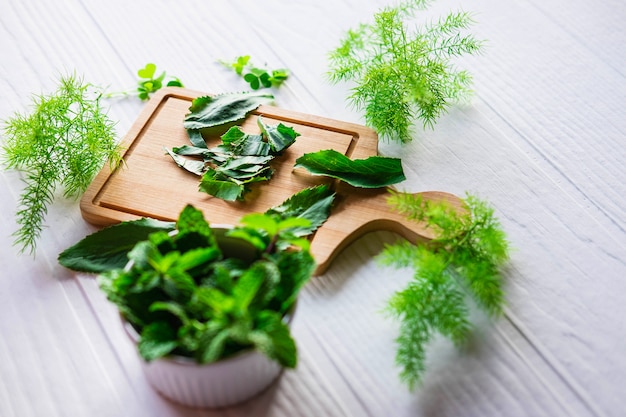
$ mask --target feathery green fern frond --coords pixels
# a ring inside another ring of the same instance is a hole
[[[52,201],[57,187],[62,187],[66,198],[76,197],[83,193],[106,159],[116,165],[121,161],[120,151],[114,137],[114,124],[107,116],[100,104],[99,96],[89,90],[92,86],[72,75],[61,78],[55,94],[35,96],[33,100],[33,110],[31,114],[16,114],[4,122],[3,161],[7,169],[23,170],[25,183],[16,216],[19,228],[15,233],[15,243],[23,250],[35,251],[37,241],[43,229],[43,220]]]
[[[471,77],[467,71],[457,70],[450,60],[455,57],[480,52],[482,42],[466,32],[473,23],[471,15],[465,12],[452,12],[434,22],[413,28],[409,24],[419,11],[425,10],[432,1],[420,0],[407,0],[395,6],[385,7],[377,12],[372,23],[362,24],[356,28],[348,30],[337,48],[329,53],[329,68],[328,77],[330,82],[353,81],[355,85],[348,99],[358,110],[364,110],[366,123],[377,131],[382,138],[406,142],[411,140],[412,127],[414,119],[421,119],[425,127],[432,127],[436,121],[452,104],[470,93]]]
[[[396,362],[402,369],[399,377],[412,389],[421,379],[425,370],[425,353],[426,347],[437,331],[458,345],[462,345],[470,330],[469,309],[465,300],[467,293],[473,298],[477,305],[493,316],[501,315],[504,301],[501,268],[508,259],[509,246],[504,232],[492,209],[487,203],[469,194],[465,200],[466,212],[460,212],[443,202],[436,202],[422,199],[419,194],[412,194],[393,192],[389,200],[390,205],[409,220],[424,222],[436,232],[437,237],[426,244],[414,245],[405,241],[386,246],[378,258],[381,264],[398,268],[414,268],[414,276],[405,289],[394,294],[388,303],[386,311],[394,318],[400,321],[400,333],[396,340],[397,347]]]

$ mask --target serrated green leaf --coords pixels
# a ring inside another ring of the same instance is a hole
[[[176,332],[165,322],[153,322],[144,327],[141,333],[141,337],[138,346],[139,352],[146,361],[150,361],[165,356],[175,349],[177,345],[176,336]]]
[[[254,110],[262,104],[271,102],[274,98],[272,94],[258,93],[228,93],[211,97],[207,96],[201,97],[193,100],[190,112],[185,116],[183,125],[187,129],[202,129],[225,125],[244,119],[249,112]]]
[[[189,319],[186,312],[185,307],[179,303],[172,301],[168,301],[166,302],[162,301],[158,301],[151,304],[149,308],[150,312],[163,311],[170,313],[177,318],[183,323],[187,323]]]
[[[275,261],[280,272],[281,282],[277,288],[276,299],[281,305],[277,307],[277,311],[284,313],[288,311],[295,301],[300,290],[309,279],[314,271],[316,266],[315,261],[309,251],[301,250],[299,251],[284,251],[279,253],[276,257]]]
[[[258,315],[256,329],[250,333],[249,340],[254,344],[255,348],[264,353],[269,357],[275,360],[283,366],[287,368],[295,368],[297,361],[297,349],[288,327],[282,320],[282,316],[274,311],[263,311]]]
[[[266,138],[273,153],[279,153],[281,152],[293,144],[300,133],[296,132],[292,127],[288,127],[281,123],[276,126],[267,125],[260,115],[257,120],[257,123],[263,134]]]
[[[259,290],[263,284],[268,274],[266,263],[255,263],[251,268],[247,269],[234,285],[232,294],[235,301],[236,308],[241,312],[245,312],[251,304],[252,300],[256,297]]]
[[[209,169],[204,174],[199,185],[199,190],[215,197],[228,201],[236,201],[242,197],[244,190],[244,185],[231,182],[233,181],[216,179],[216,170]]]
[[[204,139],[200,130],[188,129],[186,131],[189,139],[191,143],[194,147],[207,149],[206,141]]]
[[[235,306],[235,299],[219,290],[214,288],[203,287],[198,289],[194,295],[197,299],[201,303],[214,311],[216,315],[224,315],[230,313]]]
[[[305,236],[311,234],[325,222],[330,214],[331,207],[335,196],[334,192],[326,185],[317,186],[305,189],[295,194],[280,205],[269,209],[266,214],[278,216],[282,219],[293,217],[297,217],[307,219],[311,224],[306,227],[299,227],[291,232],[297,236]]]
[[[58,258],[59,263],[67,268],[77,271],[95,273],[99,273],[114,269],[123,268],[128,261],[127,254],[137,243],[146,239],[152,233],[158,231],[169,231],[174,230],[175,224],[171,222],[166,222],[150,219],[141,219],[139,220],[125,222],[102,229],[86,237],[60,254]]]
[[[215,362],[221,358],[227,342],[230,337],[231,329],[229,328],[225,328],[215,334],[211,333],[210,338],[204,338],[208,342],[202,345],[198,352],[199,355],[200,363],[206,364]]]
[[[235,143],[247,136],[247,134],[242,130],[240,126],[233,126],[223,135],[221,137],[223,144],[230,146]]]
[[[380,188],[400,182],[406,179],[404,175],[400,159],[377,156],[373,156],[363,159],[351,160],[346,156],[334,150],[324,150],[313,153],[306,154],[296,160],[295,168],[301,167],[307,169],[311,174],[332,177],[343,181],[355,187],[368,188]]]
[[[205,165],[204,161],[201,161],[189,159],[183,157],[179,154],[166,148],[165,150],[169,156],[173,159],[176,164],[187,171],[199,176],[203,174],[205,170]],[[180,147],[176,149],[181,149]]]
[[[240,224],[244,225],[246,228],[256,230],[262,231],[270,236],[274,236],[278,231],[278,222],[273,218],[264,214],[258,213],[251,213],[243,216],[240,220]]]

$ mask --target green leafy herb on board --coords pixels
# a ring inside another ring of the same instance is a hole
[[[473,22],[471,15],[465,12],[453,12],[442,18],[416,27],[410,26],[418,11],[426,9],[432,0],[409,0],[394,6],[388,6],[375,13],[373,22],[361,25],[348,31],[338,47],[329,53],[329,78],[332,83],[351,80],[356,84],[348,99],[357,109],[365,111],[366,123],[377,131],[382,138],[405,142],[410,141],[413,121],[420,118],[425,127],[432,127],[434,123],[452,104],[470,93],[471,77],[467,71],[456,69],[452,62],[452,58],[480,52],[482,42],[466,32]]]
[[[56,92],[51,94],[34,96],[31,114],[18,113],[4,122],[3,130],[6,139],[2,147],[4,163],[7,169],[14,169],[24,172],[25,186],[21,195],[17,215],[17,222],[20,227],[15,233],[16,243],[24,251],[35,252],[37,240],[41,234],[48,205],[53,202],[57,188],[63,189],[65,198],[75,198],[85,191],[95,175],[106,161],[116,165],[121,162],[121,153],[114,136],[114,124],[108,117],[100,102],[101,95],[92,86],[76,76],[60,77]]]
[[[323,150],[317,152],[306,154],[297,159],[295,168],[301,167],[307,169],[311,174],[327,176],[341,180],[355,187],[368,188],[380,188],[400,182],[406,179],[404,175],[400,159],[377,156],[372,156],[365,159],[352,160],[343,154],[333,150]]]
[[[176,229],[175,223],[146,218],[137,220],[127,221],[98,230],[65,250],[60,254],[58,260],[61,265],[72,270],[91,273],[100,273],[110,270],[123,268],[128,261],[128,254],[133,247],[141,241],[146,240],[150,234],[161,231],[167,233]],[[309,236],[326,221],[330,214],[335,195],[326,184],[314,187],[305,188],[292,196],[279,205],[268,209],[264,214],[273,218],[275,222],[282,222],[290,218],[307,220],[298,225],[291,225],[289,232],[295,238],[299,238]],[[255,234],[248,229],[249,235]]]
[[[236,239],[244,245],[231,252],[219,245],[220,240],[200,211],[188,205],[181,213],[176,225],[177,233],[156,232],[136,244],[128,255],[132,264],[125,268],[105,272],[98,277],[100,287],[111,301],[116,304],[124,317],[140,334],[138,349],[145,360],[149,361],[171,354],[193,358],[198,363],[212,363],[245,350],[257,350],[284,367],[293,368],[297,363],[297,350],[285,317],[293,306],[299,291],[314,271],[315,263],[308,249],[308,242],[294,236],[290,231],[294,226],[306,226],[308,220],[301,218],[278,219],[266,214],[252,214],[244,217],[241,224],[229,233],[230,239]]]
[[[239,75],[250,85],[251,89],[256,90],[263,88],[278,87],[288,78],[290,72],[286,69],[279,69],[271,70],[254,66],[250,61],[250,55],[246,55],[244,56],[238,56],[233,62],[221,60],[219,62],[223,65],[234,70]]]
[[[253,135],[243,132],[239,126],[232,126],[221,138],[223,143],[210,149],[206,148],[206,143],[191,132],[190,136],[191,146],[185,145],[167,151],[178,166],[202,177],[200,182],[199,189],[208,194],[226,201],[233,201],[242,199],[250,184],[269,180],[273,174],[270,163],[273,159],[293,143],[300,134],[293,129],[280,123],[275,126],[267,125],[260,115],[256,121],[261,131],[261,135]]]
[[[419,195],[394,192],[389,200],[391,205],[408,219],[418,222],[424,222],[436,232],[438,237],[427,243],[415,245],[408,242],[397,243],[386,247],[379,257],[381,264],[402,268],[409,267],[414,269],[413,280],[402,290],[396,292],[388,302],[386,311],[401,324],[397,341],[396,363],[402,368],[400,377],[411,389],[420,381],[425,370],[425,347],[437,331],[460,346],[466,339],[471,328],[465,294],[470,295],[478,306],[494,317],[502,314],[503,294],[501,268],[508,259],[509,249],[505,234],[491,207],[486,203],[469,194],[465,201],[467,212],[459,212],[445,203],[439,203],[421,199]]]

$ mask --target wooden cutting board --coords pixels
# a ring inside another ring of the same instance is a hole
[[[297,192],[305,188],[324,183],[336,191],[337,196],[329,219],[312,237],[311,250],[318,264],[316,275],[323,273],[332,261],[347,245],[366,233],[378,230],[393,231],[412,241],[429,240],[433,233],[421,224],[408,221],[388,208],[386,200],[389,194],[386,189],[359,189],[329,178],[310,175],[307,171],[293,168],[296,159],[306,153],[333,148],[354,160],[377,155],[378,135],[368,127],[291,111],[272,106],[261,106],[239,124],[246,133],[255,134],[260,133],[256,120],[260,114],[266,123],[272,125],[280,123],[293,127],[301,135],[283,155],[273,161],[274,176],[267,182],[254,184],[243,202],[227,202],[198,191],[199,177],[178,167],[164,150],[190,143],[182,122],[193,99],[204,94],[182,88],[165,88],[158,91],[150,100],[122,142],[125,163],[122,167],[112,170],[106,166],[96,177],[81,199],[80,208],[85,220],[96,225],[104,226],[145,217],[169,221],[175,221],[184,206],[189,203],[202,210],[210,224],[236,224],[244,214],[264,211],[278,205]],[[446,200],[459,209],[462,205],[461,199],[445,192],[431,191],[421,193],[425,199]],[[206,138],[209,148],[221,142],[220,137]]]

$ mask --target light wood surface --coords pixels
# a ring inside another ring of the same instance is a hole
[[[261,397],[237,407],[220,411],[184,409],[161,398],[146,383],[133,347],[125,339],[114,308],[103,296],[92,276],[74,274],[57,265],[57,254],[98,228],[82,218],[79,203],[58,197],[49,210],[35,257],[19,254],[10,237],[16,229],[15,214],[23,185],[21,173],[0,170],[0,417],[233,416],[490,416],[623,416],[626,409],[626,302],[626,116],[626,4],[621,0],[474,0],[437,0],[424,18],[433,18],[459,6],[475,15],[474,33],[487,41],[483,55],[460,59],[457,64],[473,73],[475,95],[470,102],[455,107],[429,131],[415,125],[414,141],[406,145],[379,142],[379,155],[402,158],[407,180],[397,187],[410,192],[438,190],[462,197],[468,191],[491,202],[515,249],[505,274],[507,307],[504,317],[494,321],[475,313],[476,328],[470,345],[460,351],[438,338],[428,350],[428,370],[422,386],[412,392],[400,383],[394,357],[397,325],[381,312],[388,297],[411,280],[411,271],[383,268],[374,258],[384,245],[398,238],[395,232],[371,232],[347,245],[323,274],[308,283],[302,294],[293,328],[299,350],[299,364]],[[60,74],[75,72],[90,82],[117,91],[135,87],[136,71],[149,62],[180,78],[191,90],[215,93],[246,90],[246,84],[216,61],[249,53],[258,65],[290,69],[292,76],[274,93],[280,109],[362,125],[362,114],[345,103],[351,84],[330,85],[326,79],[327,55],[347,29],[367,20],[385,1],[332,0],[303,1],[172,1],[0,0],[0,120],[27,109],[32,95],[52,91]],[[106,100],[120,140],[147,107],[135,97]]]

